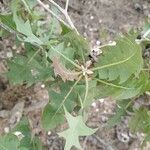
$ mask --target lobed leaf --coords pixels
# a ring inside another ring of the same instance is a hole
[[[145,133],[150,134],[150,115],[148,109],[142,107],[137,110],[135,112],[134,116],[132,117],[130,122],[129,125],[133,132],[141,131]]]
[[[129,36],[119,38],[119,39],[117,42],[116,46],[107,46],[103,48],[103,55],[99,58],[97,63],[95,65],[96,68],[92,70],[98,70],[99,78],[101,79],[105,79],[110,81],[115,80],[119,78],[120,82],[121,83],[122,83],[129,79],[133,74],[136,76],[139,74],[143,66],[143,62],[140,45],[136,44],[135,40],[132,35],[132,37],[128,35]]]
[[[80,149],[81,149],[81,146],[79,142],[79,136],[87,136],[93,134],[98,129],[92,129],[86,126],[83,120],[83,117],[81,116],[73,117],[70,113],[65,110],[65,114],[69,127],[70,128],[66,130],[61,133],[59,133],[59,136],[64,137],[66,140],[65,148],[63,149],[68,150],[70,150],[72,146],[74,146]]]
[[[42,45],[43,43],[38,37],[33,34],[32,29],[30,23],[30,21],[28,20],[24,22],[24,20],[18,15],[19,5],[20,4],[18,0],[13,0],[11,4],[11,6],[13,14],[13,19],[15,23],[17,31],[22,34],[24,35],[23,39],[18,36],[19,39],[33,44]]]
[[[64,83],[60,83],[60,92],[57,92],[53,90],[55,89],[50,90],[49,95],[50,102],[45,108],[43,112],[42,118],[42,122],[43,126],[46,130],[52,129],[54,128],[64,121],[64,119],[63,104],[71,113],[75,105],[75,102],[77,98],[77,94],[74,89],[74,88],[76,84],[74,82],[70,82],[68,81]]]
[[[10,83],[15,85],[16,84],[23,84],[23,82],[26,82],[29,86],[39,81],[44,81],[48,79],[52,79],[52,75],[53,75],[52,69],[47,61],[48,65],[44,63],[43,62],[44,59],[41,61],[37,59],[35,59],[35,53],[38,53],[36,52],[32,53],[29,53],[27,57],[23,56],[18,56],[20,55],[15,56],[13,59],[8,61],[9,72],[6,73],[6,74],[9,79]],[[41,56],[40,58],[42,58]]]
[[[99,96],[102,98],[110,96],[112,98],[116,100],[127,99],[132,98],[139,95],[144,92],[148,90],[147,89],[149,85],[149,80],[147,74],[141,73],[138,78],[134,77],[129,78],[127,81],[122,84],[118,84],[117,82],[111,82],[113,84],[109,84],[111,83],[106,81],[107,82],[100,80],[96,80],[100,82],[98,83],[102,83],[98,86],[99,92]]]

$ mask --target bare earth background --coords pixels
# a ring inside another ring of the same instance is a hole
[[[69,13],[75,25],[81,34],[85,36],[89,40],[93,46],[96,45],[103,44],[111,40],[114,40],[117,35],[122,32],[126,32],[132,27],[136,29],[142,27],[146,18],[150,18],[150,0],[70,0],[69,9]],[[41,111],[39,107],[48,101],[48,94],[45,88],[40,83],[32,87],[28,88],[24,86],[10,86],[6,78],[4,77],[0,77],[0,133],[3,133],[7,131],[9,127],[14,125],[16,118],[15,113],[24,102],[24,107],[23,112],[19,113],[25,115],[29,118],[33,133],[40,137],[47,150],[63,150],[63,148],[65,141],[57,136],[55,131],[47,133],[44,132],[40,125],[40,115]],[[122,122],[115,127],[109,130],[104,127],[108,118],[114,114],[114,110],[116,105],[114,101],[108,98],[104,100],[102,99],[93,104],[89,110],[89,114],[88,125],[92,127],[100,127],[96,134],[88,137],[81,137],[81,143],[84,149],[85,150],[140,150],[139,146],[142,139],[142,135],[138,134],[134,135],[130,132],[127,124],[130,118],[127,117],[122,119]],[[17,48],[12,43],[13,36],[9,39],[0,39],[0,73],[1,73],[7,70],[5,60],[13,55],[12,50]],[[7,7],[9,0],[4,0],[4,4],[0,4],[2,12]],[[57,0],[58,3],[63,6],[65,1],[66,0]],[[59,131],[66,127],[64,125],[55,130]],[[149,150],[148,146],[145,150]]]

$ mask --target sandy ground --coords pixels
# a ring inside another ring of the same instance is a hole
[[[69,13],[75,25],[81,34],[87,38],[90,41],[91,45],[99,45],[115,39],[121,32],[127,32],[131,28],[141,28],[146,18],[150,18],[150,0],[70,0],[69,9]],[[139,150],[140,140],[140,135],[131,135],[127,123],[129,118],[124,118],[122,122],[115,127],[107,131],[104,127],[109,117],[114,114],[115,105],[115,101],[108,99],[102,99],[93,104],[89,110],[89,114],[88,125],[94,127],[100,127],[96,134],[88,137],[82,137],[81,140],[84,150]],[[33,87],[27,89],[23,86],[16,86],[14,87],[10,86],[6,78],[0,76],[0,115],[3,110],[5,114],[12,112],[10,111],[15,105],[21,101],[25,101],[25,106],[31,108],[26,110],[26,113],[32,122],[33,132],[39,135],[48,150],[63,150],[64,140],[58,137],[54,130],[49,135],[42,130],[40,124],[40,110],[32,111],[32,109],[38,106],[43,99],[48,100],[48,95],[46,89],[41,88],[41,84],[38,84]],[[12,41],[8,39],[4,39],[0,41],[0,73],[6,71],[5,64],[5,59],[12,55]],[[0,133],[4,132],[5,128],[8,125],[9,119],[4,119],[0,116]],[[65,0],[57,0],[58,3],[63,6]],[[3,2],[7,4],[7,0]],[[39,104],[35,106],[36,102]]]

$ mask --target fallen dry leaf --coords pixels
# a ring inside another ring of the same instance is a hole
[[[3,118],[8,118],[10,114],[10,111],[6,110],[1,110],[0,113],[0,117]]]
[[[11,116],[9,122],[11,128],[12,128],[21,120],[23,112],[24,106],[24,100],[23,102],[19,102],[12,108],[11,112]]]
[[[62,65],[59,58],[58,57],[54,57],[53,60],[53,64],[52,65],[54,68],[54,72],[56,76],[59,75],[65,83],[66,80],[73,81],[77,79],[78,79],[78,74],[74,71],[72,71],[68,69],[64,66]]]

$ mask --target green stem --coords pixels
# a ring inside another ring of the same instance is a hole
[[[52,50],[57,52],[58,53],[65,59],[77,68],[81,70],[82,68],[77,64],[63,54],[57,50],[55,49],[51,46]]]
[[[127,61],[133,57],[135,53],[134,52],[131,56],[124,60],[117,62],[106,65],[98,67],[91,69],[91,71],[94,71],[102,69],[111,67],[117,65],[121,64]]]
[[[94,79],[101,83],[114,87],[127,90],[131,89],[133,88],[130,88],[122,86],[116,85],[112,83],[109,83],[99,79],[96,78]]]
[[[83,107],[85,103],[87,98],[89,89],[88,78],[87,74],[85,74],[85,79],[86,87],[84,99],[83,104],[84,102]]]
[[[150,68],[145,68],[141,70],[150,71]]]
[[[78,79],[70,89],[68,93],[66,95],[58,108],[52,118],[52,120],[63,106],[66,100],[69,96],[73,90],[74,88],[78,83],[81,79],[83,75],[81,75],[81,77],[80,75]]]
[[[135,101],[135,99],[131,99],[131,101],[126,105],[125,110],[127,110],[130,105]]]
[[[1,143],[0,146],[2,149],[3,150],[7,150],[9,149],[5,148]]]
[[[83,106],[83,103],[80,95],[78,93],[80,103],[81,105],[81,111],[84,107]]]
[[[36,51],[32,56],[27,63],[28,65],[40,51],[40,49]]]

